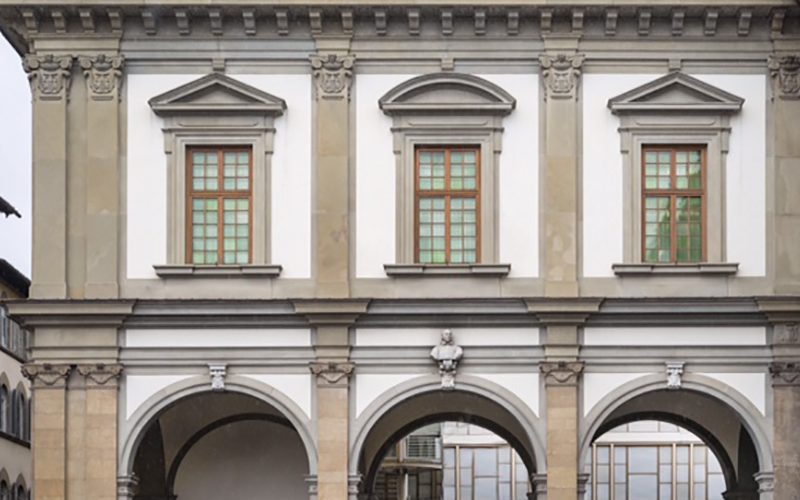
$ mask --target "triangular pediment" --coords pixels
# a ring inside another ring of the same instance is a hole
[[[190,113],[213,113],[226,112],[271,114],[277,116],[282,115],[286,108],[286,104],[282,99],[220,73],[213,73],[152,98],[149,103],[154,112],[160,116]]]
[[[484,79],[472,75],[456,73],[436,73],[413,78],[404,82],[387,92],[378,102],[385,114],[446,112],[485,113],[506,115],[515,108],[515,99],[500,87]]]
[[[720,112],[730,113],[739,111],[744,103],[744,99],[702,81],[680,72],[672,72],[662,77],[620,95],[609,100],[608,107],[616,114],[628,112],[647,111]]]

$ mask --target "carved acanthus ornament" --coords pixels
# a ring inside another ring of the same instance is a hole
[[[772,362],[769,367],[769,370],[772,377],[772,383],[773,387],[778,386],[793,386],[800,387],[800,362]]]
[[[768,64],[771,75],[775,84],[775,93],[784,99],[800,99],[800,55],[786,55],[782,56],[772,55],[769,57]]]
[[[61,388],[65,387],[67,379],[73,367],[67,364],[55,364],[43,363],[41,364],[31,363],[21,366],[22,375],[30,380],[34,388],[56,387]]]
[[[441,378],[441,388],[444,390],[453,390],[455,387],[455,378],[458,364],[463,356],[463,349],[455,343],[453,332],[449,329],[444,329],[441,334],[440,343],[431,349],[430,356],[438,365]]]
[[[122,74],[122,67],[125,59],[121,56],[110,56],[103,54],[93,57],[80,57],[79,61],[84,73],[91,98],[95,100],[109,100],[118,98],[121,84]]]
[[[23,59],[23,66],[28,75],[34,99],[45,100],[58,100],[67,98],[73,61],[73,56],[57,56],[49,54],[43,56],[29,55]]]
[[[112,364],[97,363],[93,364],[85,364],[76,366],[79,374],[85,377],[88,386],[98,386],[115,387],[117,382],[123,371],[123,366],[119,364]]]
[[[349,99],[352,76],[352,70],[355,58],[352,56],[345,56],[334,54],[330,54],[323,56],[315,55],[310,58],[314,76],[316,83],[317,98],[330,99]]]
[[[346,385],[349,378],[354,371],[355,365],[349,362],[334,362],[311,362],[309,366],[312,373],[317,376],[317,380],[323,382],[328,385]]]
[[[540,371],[545,377],[545,381],[546,385],[558,385],[565,386],[576,385],[584,368],[584,363],[579,361],[555,361],[553,362],[542,362],[540,365]]]
[[[575,98],[581,74],[581,67],[585,58],[584,54],[577,54],[569,55],[561,53],[556,55],[543,54],[539,57],[546,93],[546,97],[555,99],[564,98]]]

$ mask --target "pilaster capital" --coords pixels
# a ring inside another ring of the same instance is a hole
[[[45,388],[65,388],[67,380],[72,369],[71,365],[65,364],[33,363],[29,363],[21,366],[21,371],[23,375],[30,380],[34,389]]]
[[[332,53],[321,55],[314,55],[310,56],[310,60],[316,85],[315,86],[317,99],[349,99],[352,76],[352,71],[355,61],[355,57],[351,55],[343,55]]]
[[[124,58],[120,55],[112,55],[101,54],[94,56],[79,56],[79,62],[84,73],[90,98],[97,101],[111,100],[115,100],[119,98],[119,92],[122,81],[122,68],[124,64]]]
[[[353,373],[355,368],[355,364],[350,362],[321,361],[311,362],[309,366],[311,373],[316,376],[318,385],[333,387],[346,387],[349,379]]]
[[[774,95],[778,96],[782,99],[800,99],[800,54],[779,55],[775,54],[769,56],[768,61],[768,65],[774,86]]]
[[[559,53],[555,54],[543,54],[539,56],[539,61],[542,68],[542,76],[545,88],[545,94],[546,98],[558,99],[575,99],[577,95],[577,90],[581,74],[581,68],[585,58],[585,54],[576,54]]]
[[[132,474],[131,475],[119,476],[117,478],[117,500],[132,500],[137,492],[139,481],[136,475]]]
[[[790,323],[782,323],[774,325],[773,332],[773,345],[795,345],[800,344],[800,324],[794,322]]]
[[[72,67],[74,58],[70,55],[58,56],[51,54],[41,55],[29,54],[23,58],[23,67],[28,75],[32,93],[34,99],[44,101],[56,101],[68,98]]]
[[[124,370],[122,364],[115,364],[95,363],[93,364],[81,364],[77,366],[77,372],[85,378],[88,387],[116,388],[118,380]]]
[[[758,472],[753,476],[758,485],[758,489],[759,493],[765,493],[774,491],[774,472]]]
[[[579,379],[584,369],[584,362],[580,361],[546,361],[539,364],[540,371],[545,377],[545,384],[549,386],[573,386],[577,385]]]
[[[770,363],[769,370],[772,377],[772,383],[773,387],[787,386],[800,387],[800,362],[795,362],[778,361]]]

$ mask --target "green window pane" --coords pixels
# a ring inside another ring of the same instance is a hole
[[[214,191],[218,189],[218,183],[217,179],[210,179],[206,178],[205,186],[206,190],[210,190]]]
[[[204,252],[200,252],[196,251],[192,253],[192,262],[195,264],[201,264],[205,263],[204,254],[205,256]]]
[[[204,185],[205,185],[204,181],[201,177],[201,179],[197,179],[193,180],[193,189],[196,191],[201,191],[204,189]]]
[[[236,222],[241,224],[245,224],[248,223],[249,219],[249,215],[247,212],[243,212],[239,211],[241,212],[236,212]]]
[[[236,182],[236,189],[239,190],[248,190],[249,188],[249,180],[246,178],[238,178]]]
[[[226,178],[223,183],[223,189],[227,191],[234,190],[235,186],[235,181],[234,179]]]
[[[240,251],[236,253],[236,263],[239,264],[245,264],[249,262],[249,257],[248,252],[242,251]]]
[[[225,251],[223,255],[223,260],[224,264],[234,264],[235,262],[235,252],[231,251]]]
[[[645,185],[646,189],[655,189],[657,186],[657,178],[653,177],[647,177],[645,181]]]
[[[205,157],[204,153],[200,152],[194,152],[192,156],[192,160],[194,164],[204,163]]]

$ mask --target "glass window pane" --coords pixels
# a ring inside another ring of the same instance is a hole
[[[630,447],[629,463],[630,471],[634,473],[651,472],[655,473],[657,469],[657,452],[656,447]]]
[[[635,498],[637,500],[657,500],[658,488],[657,479],[655,475],[629,475],[630,494],[631,498]]]

